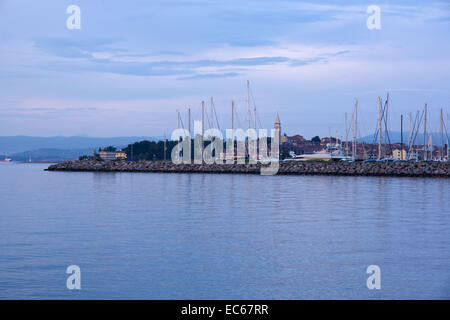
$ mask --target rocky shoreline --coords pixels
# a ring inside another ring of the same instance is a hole
[[[437,177],[450,178],[450,163],[442,162],[335,162],[312,161],[310,162],[280,162],[278,175],[333,175],[356,176],[394,176],[417,177]],[[47,171],[104,172],[154,172],[177,173],[224,173],[247,174],[260,174],[261,164],[255,164],[251,165],[247,164],[221,165],[217,164],[209,165],[205,164],[201,165],[195,164],[174,164],[170,161],[139,161],[135,162],[119,161],[106,162],[90,160],[73,160],[55,164],[48,167]]]

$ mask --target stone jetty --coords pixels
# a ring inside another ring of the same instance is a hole
[[[309,161],[307,162],[280,162],[278,175],[332,175],[355,176],[394,176],[417,177],[437,177],[450,178],[450,162],[356,162],[339,162]],[[48,167],[47,171],[70,171],[81,172],[85,171],[96,172],[153,172],[176,173],[214,173],[218,174],[222,173],[249,174],[260,174],[261,164],[237,164],[231,165],[223,164],[180,164],[176,165],[169,161],[138,161],[134,162],[122,161],[113,161],[107,162],[91,160],[74,160],[55,164]]]

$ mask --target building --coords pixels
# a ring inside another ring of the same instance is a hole
[[[392,158],[395,160],[407,160],[407,157],[406,150],[396,149],[395,148],[392,152]]]
[[[125,152],[121,150],[122,151],[117,151],[115,154],[116,159],[120,159],[123,160],[127,159],[127,155],[126,152]]]
[[[123,151],[112,152],[110,151],[101,151],[99,152],[99,156],[102,160],[106,161],[110,161],[118,159],[120,160],[127,159],[127,154]]]
[[[300,146],[305,144],[306,142],[306,141],[303,136],[296,134],[298,135],[291,136],[287,136],[286,134],[282,136],[281,142],[284,143],[288,143],[293,145],[294,146]]]
[[[116,152],[104,151],[100,151],[99,154],[99,156],[102,160],[107,161],[111,161],[116,159]]]
[[[278,142],[280,147],[281,145],[281,125],[278,113],[277,112],[275,121],[274,125],[274,129],[278,131]]]

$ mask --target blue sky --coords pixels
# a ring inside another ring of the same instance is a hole
[[[344,113],[351,114],[355,97],[359,98],[361,135],[372,134],[376,122],[377,96],[391,93],[391,128],[399,129],[400,114],[406,115],[419,109],[427,102],[431,112],[430,125],[438,129],[438,109],[450,112],[450,2],[414,1],[220,1],[102,1],[98,0],[40,1],[0,0],[0,135],[33,135],[48,136],[61,135],[120,136],[169,134],[177,125],[176,110],[183,111],[183,117],[190,106],[194,117],[199,117],[201,100],[208,101],[213,95],[222,128],[231,127],[231,99],[236,102],[242,126],[245,122],[245,81],[249,79],[262,126],[269,128],[274,124],[275,112],[279,112],[283,130],[289,134],[299,133],[308,137],[344,131]],[[76,3],[81,9],[81,30],[66,29],[66,7]],[[372,3],[381,7],[381,30],[368,30],[366,7]]]

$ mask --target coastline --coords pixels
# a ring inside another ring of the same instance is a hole
[[[385,176],[408,177],[431,177],[450,178],[450,163],[446,162],[336,162],[310,161],[306,162],[281,162],[277,175],[328,175],[351,176]],[[89,160],[72,160],[58,163],[50,166],[45,170],[50,171],[91,172],[139,172],[180,173],[236,174],[260,174],[261,164],[180,164],[176,165],[169,161],[139,161],[135,162],[119,161],[104,162]]]

